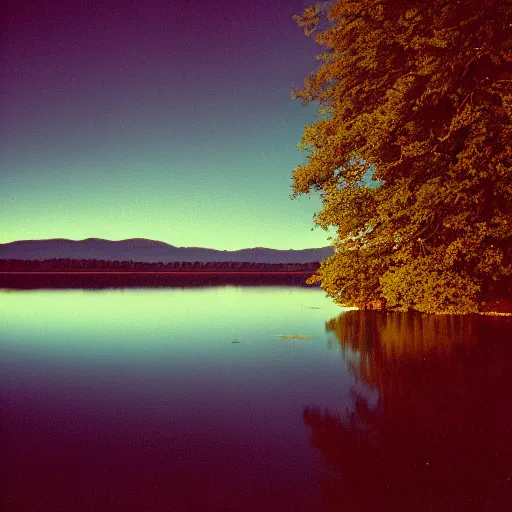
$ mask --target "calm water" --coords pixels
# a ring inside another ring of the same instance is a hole
[[[0,346],[1,424],[0,496],[5,511],[151,511],[238,510],[243,511],[508,510],[512,504],[512,323],[509,318],[469,317],[433,317],[340,310],[317,288],[230,287],[167,289],[0,291]],[[278,335],[312,336],[300,339],[285,339]]]

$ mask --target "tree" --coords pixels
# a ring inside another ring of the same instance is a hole
[[[304,87],[291,93],[305,104],[318,102],[317,122],[305,127],[300,149],[307,152],[307,162],[293,170],[293,197],[318,191],[324,205],[313,221],[324,229],[335,227],[334,255],[323,262],[314,278],[336,302],[367,308],[377,303],[392,309],[455,313],[476,311],[512,273],[512,0],[342,0],[307,8],[301,16],[296,16],[297,23],[323,47],[318,68],[305,80]]]

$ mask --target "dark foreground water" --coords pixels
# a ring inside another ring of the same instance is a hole
[[[0,291],[0,382],[1,388],[0,445],[0,498],[3,511],[341,511],[503,511],[512,509],[512,323],[510,318],[430,316],[344,311],[332,304],[318,288],[217,287],[188,289]],[[311,336],[297,339],[282,338],[278,335]]]

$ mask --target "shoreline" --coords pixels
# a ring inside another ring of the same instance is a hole
[[[140,270],[28,270],[26,271],[0,271],[0,288],[12,290],[58,289],[98,289],[127,288],[187,288],[226,285],[251,286],[290,286],[316,287],[306,283],[307,278],[311,275],[312,271],[219,270],[160,271]]]
[[[203,271],[199,270],[189,271],[146,271],[142,270],[136,271],[131,271],[93,270],[74,270],[68,271],[54,270],[47,270],[43,271],[0,271],[0,275],[62,275],[100,275],[104,274],[113,275],[134,275],[199,275],[219,275],[243,274],[252,275],[256,274],[265,275],[310,275],[313,273],[306,271],[271,271],[249,270],[239,271],[223,270],[213,271],[207,270]]]

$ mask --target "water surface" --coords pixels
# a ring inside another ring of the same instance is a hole
[[[61,510],[435,510],[438,505],[462,510],[475,503],[482,510],[503,510],[511,498],[512,456],[511,324],[507,318],[435,317],[342,311],[317,288],[227,286],[189,289],[48,290],[0,292],[0,360],[2,456],[0,490],[8,511]],[[308,338],[288,339],[278,335],[300,335]]]

